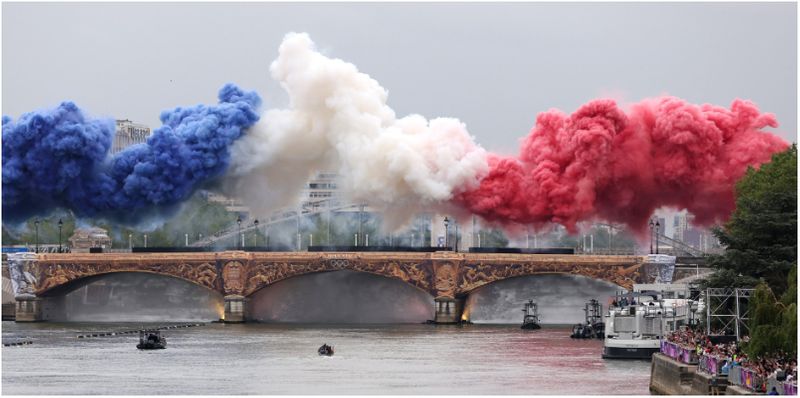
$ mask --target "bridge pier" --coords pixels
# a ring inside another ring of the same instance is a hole
[[[439,297],[434,300],[435,314],[434,322],[437,324],[452,324],[459,323],[461,320],[464,308],[465,298],[461,298]]]
[[[42,320],[41,303],[41,299],[31,294],[22,294],[17,296],[16,295],[15,320],[17,322],[36,322]]]
[[[245,322],[245,312],[246,298],[240,295],[228,295],[224,297],[224,314],[223,321],[226,323],[241,323]]]

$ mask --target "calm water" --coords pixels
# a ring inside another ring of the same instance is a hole
[[[109,331],[139,328],[143,324],[51,323],[20,324],[2,322],[3,342],[32,339],[33,345],[2,348],[2,394],[102,394],[106,395],[205,394],[560,394],[566,395],[599,394],[648,394],[649,362],[600,359],[601,341],[570,340],[568,328],[551,327],[536,331],[523,331],[516,325],[431,326],[427,325],[343,325],[209,324],[205,326],[164,331],[169,346],[166,350],[140,351],[135,348],[139,336],[132,335],[84,339],[75,336],[92,331]],[[337,353],[331,358],[318,356],[316,350],[323,343],[334,345]]]

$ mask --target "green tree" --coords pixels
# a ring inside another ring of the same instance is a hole
[[[749,356],[756,358],[783,353],[792,358],[796,356],[797,311],[796,296],[783,298],[789,300],[789,304],[777,299],[770,288],[763,281],[757,287],[749,303],[751,317],[749,321],[750,333],[750,340],[745,349]],[[790,284],[796,292],[796,280],[792,280]],[[791,273],[796,277],[796,266]]]
[[[770,162],[762,165],[758,170],[750,168],[742,179],[736,184],[736,209],[724,227],[715,229],[715,234],[726,249],[724,254],[712,257],[709,263],[721,270],[730,270],[736,275],[740,274],[756,279],[763,279],[776,294],[781,295],[788,287],[787,274],[796,263],[797,251],[797,145],[792,145],[788,150],[774,155]]]

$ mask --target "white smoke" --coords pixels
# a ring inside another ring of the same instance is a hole
[[[257,214],[265,214],[277,207],[295,204],[298,200],[304,184],[315,172],[325,170],[340,173],[339,188],[345,198],[357,203],[367,203],[378,210],[391,210],[391,217],[396,221],[406,219],[416,212],[444,206],[456,193],[474,188],[488,171],[486,151],[475,143],[463,124],[457,119],[439,118],[428,121],[423,116],[413,115],[397,119],[393,110],[386,104],[388,93],[376,80],[361,72],[352,64],[319,54],[307,33],[291,33],[286,36],[270,69],[272,77],[287,91],[290,100],[289,109],[273,109],[264,114],[258,124],[233,146],[233,164],[231,170],[236,191]]]

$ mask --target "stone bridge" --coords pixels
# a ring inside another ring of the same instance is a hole
[[[493,282],[514,277],[542,274],[565,274],[578,275],[606,281],[630,290],[634,283],[651,282],[657,272],[656,265],[647,263],[647,256],[606,256],[527,254],[499,254],[436,252],[430,253],[408,252],[257,252],[228,251],[222,252],[173,253],[49,254],[28,255],[15,261],[10,261],[11,277],[15,282],[18,321],[40,320],[40,301],[55,296],[63,295],[87,282],[90,278],[117,272],[144,272],[179,278],[219,293],[225,298],[225,322],[243,322],[246,318],[248,297],[264,287],[295,276],[312,273],[345,270],[365,272],[402,281],[430,294],[435,300],[436,322],[451,323],[460,321],[464,300],[471,291]]]

